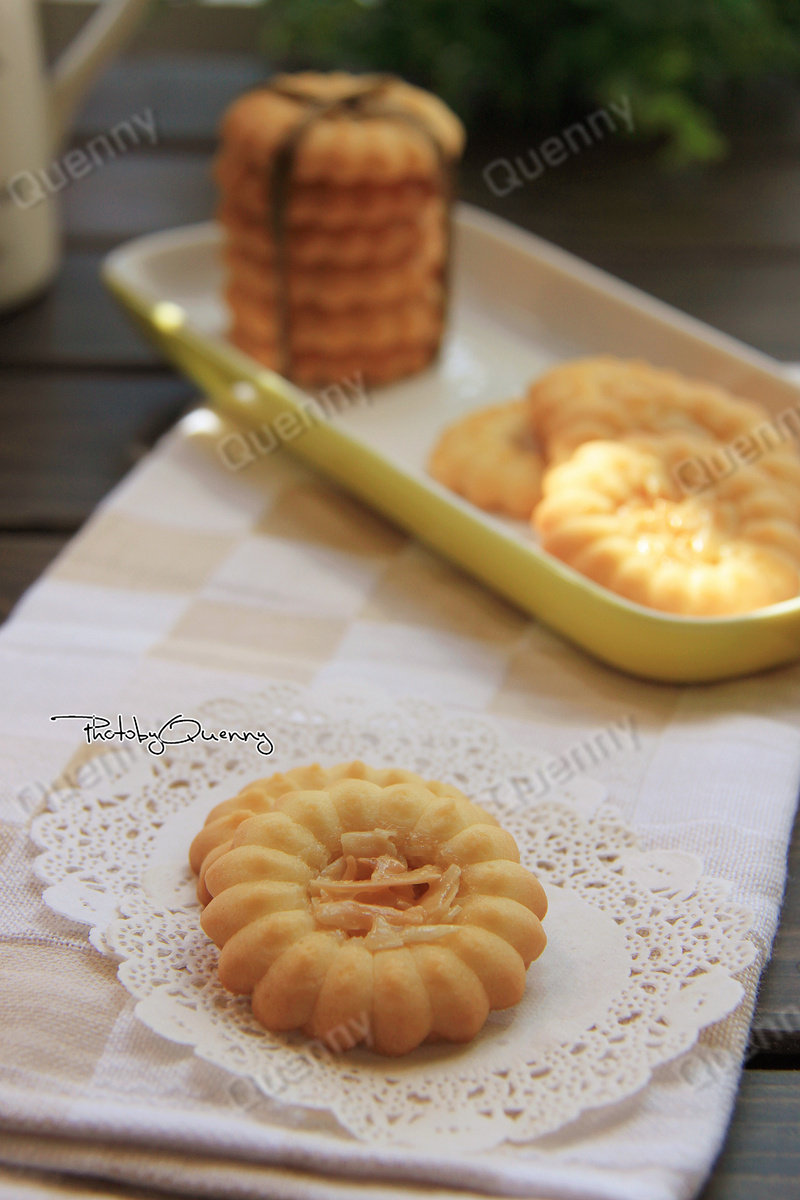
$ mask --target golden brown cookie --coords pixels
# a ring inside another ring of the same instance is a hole
[[[310,225],[290,229],[285,245],[287,264],[290,270],[322,266],[358,269],[364,267],[398,268],[411,260],[424,260],[440,273],[444,263],[446,246],[442,228],[443,217],[440,204],[438,215],[432,208],[421,215],[417,221],[394,223],[372,229],[355,225],[332,230]],[[274,238],[267,222],[241,218],[231,206],[223,206],[218,217],[225,230],[226,243],[232,250],[248,254],[255,263],[274,267],[276,259]]]
[[[356,349],[334,354],[299,352],[293,356],[292,378],[298,383],[308,387],[317,387],[356,377],[366,386],[384,385],[423,370],[435,358],[437,346],[396,346],[389,350]],[[276,371],[281,370],[281,357],[275,344],[266,344],[250,337],[235,327],[228,334],[229,341],[262,365]]]
[[[449,250],[450,162],[460,153],[464,132],[457,118],[436,98],[391,77],[306,74],[278,77],[233,103],[222,122],[222,146],[214,168],[222,199],[219,216],[226,233],[227,301],[233,315],[231,340],[290,377],[303,382],[331,382],[324,360],[366,355],[371,359],[371,382],[388,381],[429,362],[441,338],[446,310],[446,266]]]
[[[372,306],[379,307],[401,303],[412,298],[426,300],[439,312],[442,304],[442,283],[437,270],[426,259],[416,256],[393,268],[366,266],[355,268],[324,267],[293,268],[288,281],[289,301],[294,308],[316,308],[325,311],[337,311]],[[224,255],[229,286],[235,287],[239,295],[247,297],[265,313],[274,308],[279,290],[279,285],[274,273],[239,250],[229,250]]]
[[[546,940],[541,924],[548,904],[540,884],[520,863],[515,841],[492,817],[455,788],[402,771],[370,769],[357,762],[332,769],[329,779],[321,767],[310,768],[317,786],[285,791],[266,780],[265,809],[236,809],[237,797],[211,815],[210,823],[237,820],[231,836],[203,868],[208,901],[200,922],[220,950],[219,975],[224,986],[235,993],[251,995],[254,1015],[270,1031],[300,1030],[341,1050],[363,1042],[381,1054],[403,1055],[427,1040],[469,1041],[480,1031],[491,1009],[511,1007],[523,997],[526,967],[543,952]]]
[[[556,367],[532,383],[528,392],[534,430],[547,447],[550,457],[559,460],[569,455],[582,441],[597,438],[610,440],[633,433],[659,434],[683,431],[724,441],[734,437],[765,415],[760,407],[734,397],[725,390],[640,361],[627,361],[607,356],[567,362]]]
[[[730,448],[732,458],[738,442],[769,422],[769,414],[761,405],[734,396],[725,389],[638,361],[627,361],[607,356],[564,363],[533,382],[528,391],[532,425],[545,450],[549,462],[564,462],[578,446],[591,439],[616,440],[642,434],[663,435],[680,432],[700,438],[711,438]],[[759,456],[758,463],[791,494],[800,517],[800,458],[793,445],[784,442]]]
[[[331,230],[354,227],[378,230],[390,225],[417,221],[422,213],[440,206],[439,191],[432,180],[408,180],[390,184],[361,183],[354,185],[326,182],[294,185],[288,199],[285,220],[289,229],[300,226]],[[224,201],[239,220],[266,223],[272,211],[271,172],[247,164],[228,149],[215,159],[214,174]]]
[[[391,351],[399,346],[423,346],[432,348],[437,345],[441,330],[441,308],[435,295],[430,297],[424,296],[390,305],[329,310],[313,307],[300,306],[292,307],[290,341],[293,356],[311,353],[335,356],[357,350],[366,350],[374,354]],[[226,299],[233,315],[234,329],[253,341],[266,345],[276,344],[280,335],[273,306],[258,304],[250,295],[234,285],[226,290]]]
[[[398,768],[372,768],[357,759],[330,767],[323,767],[317,763],[296,768],[252,781],[232,797],[214,806],[206,817],[203,828],[192,842],[189,859],[193,871],[199,876],[198,895],[203,903],[207,903],[211,896],[204,890],[203,877],[211,855],[216,856],[220,847],[230,848],[230,840],[237,826],[249,816],[273,811],[278,797],[290,791],[325,788],[343,779],[364,780],[384,786],[399,783],[426,783],[418,774]],[[461,795],[458,789],[451,785],[434,781],[426,784],[440,796]]]
[[[445,429],[429,457],[428,470],[438,481],[483,509],[527,520],[540,496],[543,462],[531,434],[526,401],[518,400],[480,409]]]
[[[278,76],[267,85],[241,96],[225,113],[221,131],[224,148],[237,160],[259,170],[266,168],[289,136],[307,116],[311,106],[335,105],[308,125],[298,145],[293,166],[293,178],[300,183],[332,182],[342,186],[406,183],[411,180],[431,180],[439,177],[441,158],[452,161],[461,154],[465,133],[457,117],[437,98],[398,79],[340,73],[321,74],[308,72],[289,76]],[[364,99],[358,107],[359,92]]]
[[[719,616],[751,611],[791,598],[800,590],[800,534],[791,502],[765,471],[755,466],[743,468],[702,495],[686,496],[675,481],[674,466],[686,458],[707,453],[714,443],[683,433],[615,442],[599,440],[583,443],[570,458],[545,473],[542,498],[532,518],[544,549],[598,583],[637,603],[666,612],[695,616]]]

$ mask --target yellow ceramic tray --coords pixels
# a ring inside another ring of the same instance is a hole
[[[460,205],[455,222],[453,297],[450,330],[438,364],[415,378],[372,391],[366,401],[347,403],[330,419],[310,421],[305,393],[231,346],[225,339],[218,227],[210,223],[143,237],[114,251],[103,265],[106,283],[162,351],[203,388],[216,405],[259,436],[229,443],[231,458],[283,437],[293,452],[533,615],[604,661],[633,674],[660,681],[701,683],[752,672],[800,658],[800,597],[752,614],[726,618],[686,618],[661,614],[625,600],[592,583],[539,549],[527,525],[485,514],[438,485],[425,473],[424,462],[439,429],[466,410],[514,396],[534,376],[559,359],[600,352],[639,357],[720,383],[763,404],[774,415],[790,413],[794,428],[800,428],[800,393],[768,358],[626,285],[545,242],[479,210]]]

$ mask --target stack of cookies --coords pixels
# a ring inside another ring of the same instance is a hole
[[[232,317],[229,339],[260,362],[305,385],[319,385],[358,375],[367,383],[384,383],[421,370],[437,353],[445,318],[451,172],[463,144],[463,127],[451,111],[435,97],[392,77],[304,73],[278,78],[236,100],[224,117],[215,172],[221,191],[219,218],[225,230],[226,297]]]

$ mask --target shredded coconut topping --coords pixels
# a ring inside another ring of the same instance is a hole
[[[356,935],[365,934],[365,946],[371,950],[399,947],[408,943],[434,940],[459,927],[450,923],[460,910],[454,903],[460,886],[460,869],[454,863],[443,869],[432,864],[411,868],[389,830],[347,832],[341,839],[342,854],[332,861],[309,885],[313,915],[320,926]]]

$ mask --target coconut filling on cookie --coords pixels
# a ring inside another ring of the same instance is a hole
[[[461,910],[454,902],[460,888],[461,870],[454,862],[443,868],[429,863],[414,867],[409,865],[409,858],[398,847],[397,835],[388,830],[377,829],[372,831],[344,833],[341,840],[342,854],[332,861],[309,886],[313,914],[320,927],[340,929],[350,935],[364,935],[366,948],[376,950],[435,940],[459,927],[451,922]],[[406,845],[405,850],[410,854],[412,848]]]

